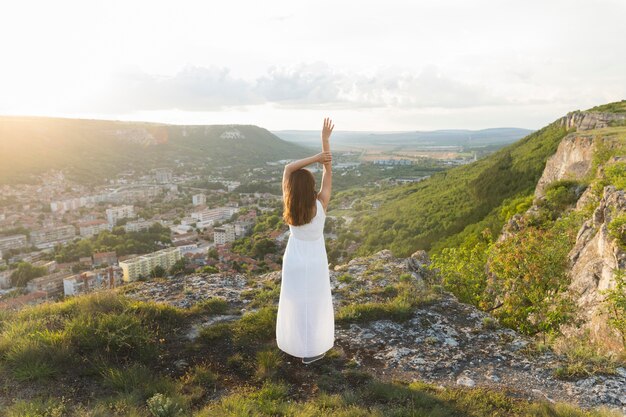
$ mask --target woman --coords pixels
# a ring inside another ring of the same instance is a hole
[[[328,262],[323,233],[326,211],[331,193],[332,177],[331,164],[332,158],[329,146],[329,139],[334,126],[329,118],[325,118],[321,135],[322,143],[322,153],[293,162],[285,166],[282,183],[284,208],[283,216],[290,229],[290,234],[283,258],[281,287],[277,317],[276,334],[278,348],[291,355],[302,358],[303,363],[307,364],[322,358],[334,343],[334,316],[329,276]],[[315,192],[315,179],[310,171],[303,168],[315,162],[323,163],[322,185],[319,192]]]

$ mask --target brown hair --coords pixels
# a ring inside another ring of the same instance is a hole
[[[315,189],[315,179],[312,173],[306,169],[299,169],[292,172],[288,179],[285,191],[283,218],[287,224],[298,226],[306,224],[310,222],[314,216],[315,200],[317,196]]]

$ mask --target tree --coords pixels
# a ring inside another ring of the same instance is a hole
[[[151,274],[150,274],[152,278],[158,278],[165,277],[166,273],[166,270],[162,267],[159,264],[152,269]]]
[[[31,264],[27,262],[20,262],[18,265],[17,270],[12,273],[11,277],[11,281],[13,286],[22,287],[26,286],[29,281],[33,279],[44,275],[47,273],[47,269],[44,267],[36,267]]]
[[[171,275],[176,275],[180,273],[184,273],[185,271],[186,263],[185,265],[185,260],[186,259],[182,258],[175,262],[175,263],[170,269],[170,271],[169,271]]]

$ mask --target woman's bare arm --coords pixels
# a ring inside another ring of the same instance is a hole
[[[318,196],[325,210],[326,211],[330,198],[332,186],[332,157],[322,164],[323,164],[322,184]],[[331,118],[325,118],[324,121],[321,135],[322,143],[322,149],[323,153],[328,153],[330,156],[330,147],[329,140],[334,128]]]
[[[282,186],[284,195],[288,179],[292,172],[309,165],[317,162],[322,163],[330,162],[331,156],[329,152],[322,152],[315,155],[309,157],[294,161],[286,165],[283,172]]]

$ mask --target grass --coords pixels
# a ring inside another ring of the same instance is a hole
[[[274,378],[283,362],[282,358],[282,354],[275,348],[273,349],[261,351],[257,353],[256,358],[257,360],[256,377],[261,380]]]
[[[554,370],[554,374],[557,378],[565,380],[583,378],[598,374],[611,375],[616,374],[616,367],[621,366],[626,366],[626,357],[618,358],[620,357],[612,358],[605,354],[598,345],[590,341],[588,333],[582,336],[574,338],[565,338],[557,339],[551,342],[553,348],[557,353],[565,355],[566,361],[563,366],[558,367]]]
[[[195,304],[189,309],[189,314],[206,314],[213,315],[224,314],[229,311],[229,306],[227,301],[222,298],[214,297]]]
[[[556,417],[614,417],[620,415],[607,410],[583,411],[562,403],[551,404],[543,402],[534,404],[523,400],[514,400],[504,392],[490,391],[478,388],[468,389],[440,389],[434,385],[423,383],[402,384],[397,382],[389,383],[374,381],[364,382],[360,387],[351,388],[337,393],[320,392],[306,401],[292,401],[290,386],[282,382],[275,383],[267,382],[256,391],[243,389],[207,406],[198,413],[196,417],[223,416],[264,416],[268,415],[301,417],[308,416],[369,416],[388,417],[413,416],[436,417],[462,416],[473,417],[495,416]]]
[[[194,318],[193,314],[154,303],[136,303],[120,295],[106,296],[81,296],[68,301],[29,308],[19,313],[0,316],[0,337],[4,354],[0,358],[2,385],[11,384],[22,371],[22,380],[29,388],[18,395],[15,402],[0,410],[0,415],[10,416],[142,417],[265,416],[461,416],[476,417],[489,415],[524,416],[588,416],[607,417],[612,415],[605,411],[584,412],[574,407],[558,404],[531,403],[507,392],[482,389],[444,388],[424,383],[382,382],[336,348],[315,366],[303,368],[288,363],[273,343],[276,308],[268,306],[246,313],[237,321],[213,325],[203,330],[200,346],[193,342],[184,342],[195,347],[188,351],[185,345],[158,343],[154,350],[159,354],[150,361],[144,363],[139,342],[148,335],[153,342],[170,336],[164,330],[173,331],[175,323]],[[423,300],[422,293],[409,291],[410,283],[398,282],[394,287],[399,293],[388,301],[410,308]],[[79,390],[71,384],[74,380],[81,384],[87,381],[95,387],[95,398],[73,398]],[[184,370],[177,371],[171,366],[172,358],[183,358],[191,364]],[[200,307],[205,312],[222,311],[223,304],[217,300]],[[75,356],[87,360],[88,369],[76,370]],[[98,347],[89,342],[87,329],[103,343]],[[64,376],[64,384],[57,384],[50,376]],[[48,398],[32,394],[52,389]]]
[[[57,303],[48,303],[27,308],[4,318],[0,331],[0,354],[14,377],[19,380],[43,380],[68,371],[83,373],[96,372],[94,365],[85,368],[84,364],[94,364],[102,357],[111,362],[122,363],[133,361],[148,363],[154,360],[158,352],[158,345],[185,317],[183,311],[161,304],[135,301],[111,292],[99,292]]]
[[[437,299],[437,294],[428,289],[419,289],[410,283],[404,282],[394,284],[370,293],[382,295],[380,300],[374,301],[348,304],[341,307],[335,316],[335,320],[339,323],[365,322],[374,320],[389,319],[399,321],[403,321],[411,318],[414,310],[417,307]]]

